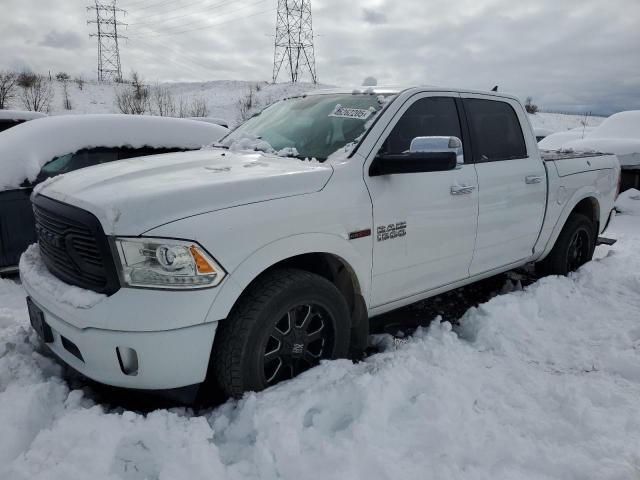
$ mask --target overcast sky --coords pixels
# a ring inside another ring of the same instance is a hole
[[[367,76],[375,76],[381,84],[424,84],[486,89],[496,86],[521,97],[532,96],[537,104],[546,109],[601,113],[640,108],[640,0],[351,0],[312,0],[318,77],[322,83],[335,85],[358,84]],[[130,25],[122,32],[130,38],[121,44],[122,65],[126,75],[134,68],[148,81],[198,81],[224,79],[271,80],[276,0],[118,0],[118,6],[129,11],[123,20]],[[64,71],[96,77],[96,39],[88,36],[96,27],[88,24],[87,0],[0,0],[0,69],[29,68],[37,72]]]

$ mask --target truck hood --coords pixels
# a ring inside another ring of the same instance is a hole
[[[236,152],[215,149],[183,153],[158,155],[118,161],[89,168],[56,177],[36,187],[34,194],[41,194],[53,199],[76,206],[91,212],[101,221],[106,234],[139,235],[158,226],[190,216],[252,203],[317,192],[325,186],[333,172],[331,165],[269,155],[259,152]]]

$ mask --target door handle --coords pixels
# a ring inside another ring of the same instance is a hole
[[[474,191],[476,187],[471,185],[452,185],[450,191],[451,195],[463,195],[470,194]]]
[[[525,176],[525,183],[528,184],[538,184],[542,182],[544,177],[535,175]]]

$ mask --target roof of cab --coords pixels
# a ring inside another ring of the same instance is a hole
[[[412,90],[416,93],[421,92],[448,92],[466,94],[478,94],[511,99],[519,101],[518,97],[513,95],[500,92],[446,87],[426,85],[421,86],[417,85],[413,86],[397,86],[389,85],[387,86],[367,86],[343,87],[320,89],[307,92],[303,95],[341,94],[360,94],[383,95],[395,95]]]

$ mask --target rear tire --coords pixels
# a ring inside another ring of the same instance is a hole
[[[547,257],[536,265],[536,271],[539,276],[556,275],[567,275],[568,273],[576,270],[592,259],[596,244],[596,236],[597,234],[595,226],[589,218],[581,214],[575,213],[570,215],[553,248]]]
[[[245,292],[227,319],[219,324],[212,351],[212,369],[219,385],[228,396],[238,397],[248,391],[259,391],[295,376],[316,365],[323,359],[345,358],[348,353],[351,322],[348,305],[345,298],[333,284],[324,278],[306,271],[291,269],[281,269],[266,273]]]

